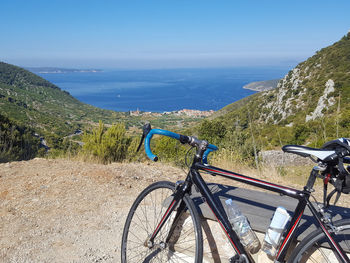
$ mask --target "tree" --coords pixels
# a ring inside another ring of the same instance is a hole
[[[4,116],[0,115],[0,162],[7,162],[12,161],[27,160],[33,158],[37,155],[40,145],[40,140],[33,135],[34,131],[26,127],[20,126],[15,123]]]
[[[212,121],[206,120],[204,120],[199,127],[199,136],[204,139],[208,140],[208,142],[213,144],[220,145],[227,132],[226,128],[222,122],[223,121],[216,120]]]

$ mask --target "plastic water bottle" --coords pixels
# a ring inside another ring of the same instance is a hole
[[[251,228],[249,223],[247,219],[241,212],[238,207],[235,203],[233,203],[232,199],[227,199],[225,203],[226,203],[228,217],[234,231],[236,232],[240,239],[243,245],[250,253],[254,254],[258,252],[260,248],[260,242],[255,233]]]
[[[270,259],[274,259],[276,256],[277,251],[280,245],[281,237],[286,225],[290,219],[290,216],[287,211],[284,207],[278,207],[275,212],[268,229],[266,232],[263,243],[262,250],[267,254]]]

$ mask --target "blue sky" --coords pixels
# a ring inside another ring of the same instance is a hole
[[[302,1],[268,0],[253,1],[245,0],[158,0],[121,0],[0,0],[0,60],[23,66],[97,67],[102,68],[163,68],[196,67],[275,66],[297,64],[312,55],[318,50],[337,41],[350,30],[350,0],[307,0]]]

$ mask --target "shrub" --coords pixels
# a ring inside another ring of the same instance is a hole
[[[136,151],[140,142],[140,138],[138,137],[133,137],[128,147],[127,154],[127,160],[130,161],[145,160],[146,158],[144,150],[143,151],[142,147],[138,153]]]
[[[204,120],[199,127],[198,131],[199,133],[199,137],[203,139],[205,139],[210,143],[218,145],[221,143],[226,134],[226,128],[222,121],[216,120],[214,121]]]
[[[40,140],[33,135],[34,131],[26,127],[17,125],[16,123],[10,120],[6,117],[0,114],[0,162],[7,162],[12,161],[27,160],[35,157],[39,150],[40,144]]]
[[[176,140],[168,137],[163,136],[161,137],[156,139],[154,145],[155,143],[155,145],[151,147],[154,154],[158,155],[160,159],[160,160],[175,163],[176,165],[183,166],[185,162],[184,161],[185,156],[187,151],[186,147],[182,145]]]
[[[87,154],[91,154],[103,163],[107,163],[126,160],[127,156],[129,147],[132,141],[132,139],[126,135],[125,125],[121,123],[116,124],[112,126],[107,130],[101,120],[99,123],[99,127],[95,128],[92,132],[83,136],[83,152]]]

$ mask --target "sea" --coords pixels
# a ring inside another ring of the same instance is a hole
[[[243,86],[251,82],[265,80],[282,78],[288,72],[289,68],[278,67],[262,67],[258,68],[232,68],[198,69],[173,69],[151,70],[103,70],[96,72],[37,73],[63,90],[67,91],[73,96],[83,102],[105,109],[125,112],[139,110],[139,111],[160,112],[175,111],[183,109],[193,109],[205,111],[210,110],[218,110],[229,104],[255,93],[251,90],[243,89]]]

